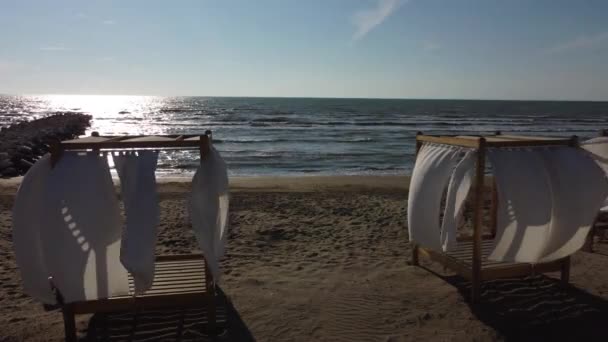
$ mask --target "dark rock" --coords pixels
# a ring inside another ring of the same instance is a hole
[[[32,148],[28,146],[24,145],[17,147],[17,152],[23,155],[31,155],[32,153]]]
[[[63,140],[75,138],[83,134],[90,123],[91,116],[78,113],[56,113],[50,116],[28,122],[23,121],[14,123],[8,127],[3,127],[0,131],[0,161],[2,162],[0,175],[4,177],[11,177],[23,174],[31,167],[33,163],[50,150],[50,146]]]
[[[34,156],[27,156],[29,157],[25,157],[20,160],[23,161],[24,161],[32,164],[39,159]]]
[[[29,168],[33,166],[33,163],[30,161],[23,159],[21,159],[17,165],[21,168],[29,169]]]
[[[5,177],[14,177],[19,176],[19,172],[14,168],[12,166],[1,171],[2,176]]]
[[[0,170],[4,170],[5,169],[13,166],[13,165],[11,161],[6,159],[2,159],[1,161],[0,159]]]

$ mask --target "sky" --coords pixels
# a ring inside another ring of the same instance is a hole
[[[322,97],[580,100],[608,100],[608,0],[231,0],[158,1],[154,0],[82,1],[42,0],[0,0],[0,94],[79,94]]]

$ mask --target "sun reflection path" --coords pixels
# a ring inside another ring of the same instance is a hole
[[[96,131],[103,135],[143,135],[186,134],[200,133],[209,128],[207,124],[211,119],[208,114],[201,114],[208,109],[208,98],[163,97],[147,96],[82,95],[45,95],[36,97],[35,101],[48,112],[80,112],[92,115],[93,119],[90,127],[84,135],[90,135],[92,131]],[[157,173],[163,175],[182,176],[193,172],[198,160],[198,154],[192,151],[176,151],[166,152],[162,151],[159,156]],[[107,158],[113,177],[117,177],[112,158]]]
[[[167,98],[151,96],[126,96],[104,95],[48,95],[41,96],[40,100],[47,103],[48,107],[55,111],[76,111],[86,113],[93,116],[92,124],[87,135],[92,131],[97,131],[102,135],[118,135],[127,134],[131,135],[142,134],[164,134],[166,126],[153,124],[155,120],[150,120],[165,104]]]

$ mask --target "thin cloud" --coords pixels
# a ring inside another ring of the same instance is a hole
[[[433,52],[438,50],[441,49],[441,46],[437,43],[430,41],[425,41],[422,46],[422,49],[425,51],[429,52]]]
[[[116,24],[116,22],[112,20],[108,19],[106,21],[105,19],[102,23],[105,25],[112,25]]]
[[[82,12],[78,12],[80,13],[76,13],[75,16],[76,18],[81,19],[85,19],[89,17],[84,13]]]
[[[102,57],[98,58],[98,61],[103,62],[111,62],[115,61],[115,58],[111,56],[104,56],[106,57]]]
[[[361,10],[355,13],[352,19],[356,29],[352,37],[353,41],[359,40],[376,27],[381,24],[404,3],[409,0],[378,0],[375,8]]]
[[[558,44],[547,49],[547,52],[552,53],[560,53],[575,50],[585,50],[608,46],[608,31],[607,31],[592,35],[583,35],[576,38],[575,39]]]
[[[73,49],[62,46],[44,46],[39,48],[40,51],[52,51],[56,52],[61,51],[69,51]]]
[[[24,65],[22,63],[15,61],[4,60],[0,59],[0,73],[8,72],[10,71],[14,71],[20,68]]]

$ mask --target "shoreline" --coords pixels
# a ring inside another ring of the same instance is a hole
[[[230,191],[235,192],[260,191],[271,192],[304,192],[327,191],[380,191],[399,192],[409,190],[410,175],[380,175],[376,176],[370,175],[337,175],[335,176],[265,176],[229,177]],[[188,192],[191,181],[191,177],[159,177],[157,181],[159,193]],[[15,195],[23,176],[10,178],[0,179],[0,195]],[[119,184],[118,179],[113,177],[115,185]]]
[[[333,176],[245,176],[229,177],[229,185],[231,190],[236,191],[259,190],[263,189],[270,190],[297,191],[332,190],[345,190],[349,189],[356,190],[366,189],[407,190],[409,185],[410,175],[380,175],[376,176],[372,175],[335,175]],[[157,179],[157,183],[161,188],[172,185],[187,184],[191,183],[191,178],[187,177],[163,177]]]

